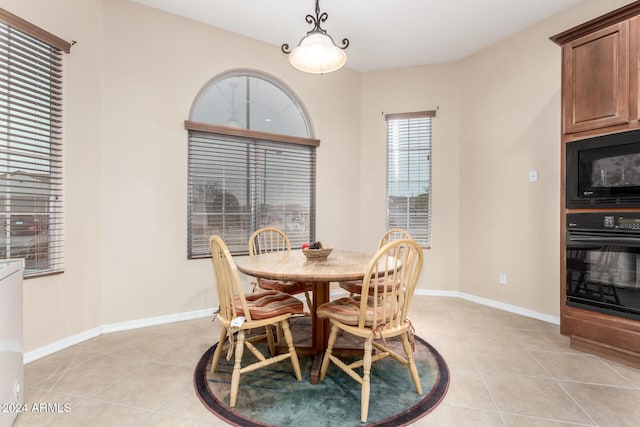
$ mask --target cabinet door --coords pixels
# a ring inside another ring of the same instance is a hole
[[[565,45],[563,49],[563,126],[565,134],[629,123],[629,21],[624,21],[577,39]]]

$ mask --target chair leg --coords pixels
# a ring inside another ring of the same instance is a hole
[[[405,333],[402,337],[402,341],[403,347],[407,357],[409,370],[416,389],[417,395],[422,395],[422,389],[417,368],[414,357],[413,352],[410,345],[408,336]]]
[[[240,378],[241,362],[244,348],[245,330],[240,330],[237,335],[236,347],[235,350],[235,362],[232,375],[230,395],[230,407],[235,407],[239,386]]]
[[[319,381],[324,381],[329,364],[330,360],[330,356],[332,352],[333,347],[337,338],[338,331],[338,327],[333,324],[328,341],[327,350],[326,348],[322,363],[319,377]]]
[[[275,338],[277,343],[281,344],[284,337],[283,335],[283,331],[281,326],[278,322],[275,327],[276,334]]]
[[[284,319],[281,323],[285,339],[288,346],[288,350],[293,368],[295,374],[298,381],[302,381],[300,365],[294,345],[293,338],[290,329],[288,320]]]
[[[275,356],[276,353],[275,348],[275,343],[273,333],[271,326],[267,325],[266,327],[265,325],[265,330],[267,337],[269,352],[271,356]]]
[[[362,383],[361,392],[361,422],[366,423],[368,417],[368,413],[370,393],[370,374],[372,362],[372,340],[366,339],[364,346],[364,359]]]
[[[227,334],[227,328],[223,327],[220,333],[218,344],[214,353],[211,365],[210,372],[212,375],[215,371],[220,358]]]

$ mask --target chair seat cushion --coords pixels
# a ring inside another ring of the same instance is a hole
[[[258,281],[258,286],[263,289],[277,291],[285,293],[291,295],[312,291],[312,287],[311,283],[306,282],[294,281],[285,281],[271,280],[259,278]]]
[[[328,302],[318,307],[317,312],[317,317],[323,319],[327,318],[336,320],[346,325],[357,326],[360,312],[360,298],[345,297]],[[372,303],[368,304],[368,305],[365,317],[365,326],[371,327],[373,322],[373,310]],[[383,303],[377,309],[379,319],[382,315]]]
[[[274,291],[266,291],[252,294],[246,294],[245,297],[251,317],[254,320],[264,319],[278,316],[284,314],[303,314],[303,303],[294,297],[282,292]],[[238,316],[245,316],[241,303],[239,298],[236,298],[236,308]]]
[[[363,282],[361,281],[348,281],[346,282],[340,282],[339,286],[352,294],[362,294]],[[385,280],[384,278],[378,278],[378,294],[380,295],[384,292]],[[369,291],[369,296],[374,295],[374,290],[373,286],[370,286]],[[390,285],[386,285],[388,286],[388,291],[392,291]]]

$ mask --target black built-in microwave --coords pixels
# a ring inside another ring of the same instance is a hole
[[[632,131],[600,136],[566,143],[566,208],[614,208],[618,207],[629,208],[640,208],[640,130]]]

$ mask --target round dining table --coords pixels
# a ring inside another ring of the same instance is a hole
[[[247,275],[258,278],[287,281],[302,281],[312,283],[313,289],[313,306],[311,310],[311,347],[295,346],[303,352],[309,352],[315,355],[311,376],[311,384],[317,384],[323,353],[326,348],[330,329],[328,320],[317,319],[316,308],[329,301],[330,291],[330,283],[355,280],[362,280],[372,255],[366,253],[341,250],[333,250],[326,260],[318,261],[307,260],[301,249],[288,252],[275,252],[240,258],[236,259],[237,270]]]

